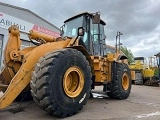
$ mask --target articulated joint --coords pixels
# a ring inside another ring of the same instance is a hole
[[[23,58],[19,51],[12,51],[11,53],[10,51],[10,56],[11,60],[18,61],[22,61],[22,57]]]
[[[9,34],[10,33],[13,35],[19,35],[19,30],[18,26],[14,25],[10,26],[12,27],[9,27],[8,32],[9,30]]]

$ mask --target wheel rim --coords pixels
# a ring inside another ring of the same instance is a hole
[[[129,87],[129,78],[127,74],[125,73],[124,72],[122,79],[122,86],[124,90],[127,90]]]
[[[63,85],[64,91],[66,94],[68,96],[73,98],[78,96],[81,92],[84,86],[84,75],[82,71],[79,67],[73,66],[74,67],[70,67],[66,72],[63,79]]]

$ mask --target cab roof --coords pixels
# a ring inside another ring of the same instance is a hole
[[[74,19],[78,17],[86,15],[93,16],[93,14],[92,13],[84,12],[85,13],[81,13],[74,16],[64,21],[64,23]],[[106,24],[101,18],[100,22],[102,25],[106,25]]]

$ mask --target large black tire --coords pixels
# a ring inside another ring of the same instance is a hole
[[[83,108],[83,105],[86,104],[90,92],[91,86],[91,70],[88,62],[83,54],[79,51],[74,49],[68,48],[69,49],[65,49],[58,51],[49,53],[40,59],[38,63],[36,64],[35,69],[32,76],[32,80],[30,84],[31,88],[31,93],[35,102],[44,110],[48,112],[48,113],[58,117],[65,117],[73,115]]]
[[[110,92],[107,93],[108,96],[113,99],[118,99],[120,100],[128,98],[129,94],[130,94],[132,81],[131,80],[131,75],[130,71],[128,67],[129,66],[123,63],[113,63],[117,66],[112,68],[116,69],[114,74],[113,75],[114,77],[112,78],[114,78],[109,86]]]
[[[142,73],[142,71],[135,71],[135,77],[134,84],[139,85],[143,85],[144,83]]]

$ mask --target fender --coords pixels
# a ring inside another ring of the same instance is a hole
[[[117,59],[117,61],[121,60],[128,59],[127,56],[123,55],[120,54]]]
[[[91,57],[87,50],[85,49],[86,48],[81,45],[77,45],[79,46],[74,46],[68,47],[66,48],[71,48],[76,49],[84,54],[84,55],[88,61],[91,68],[92,75],[93,73],[94,75],[94,71],[93,60],[92,62]]]

